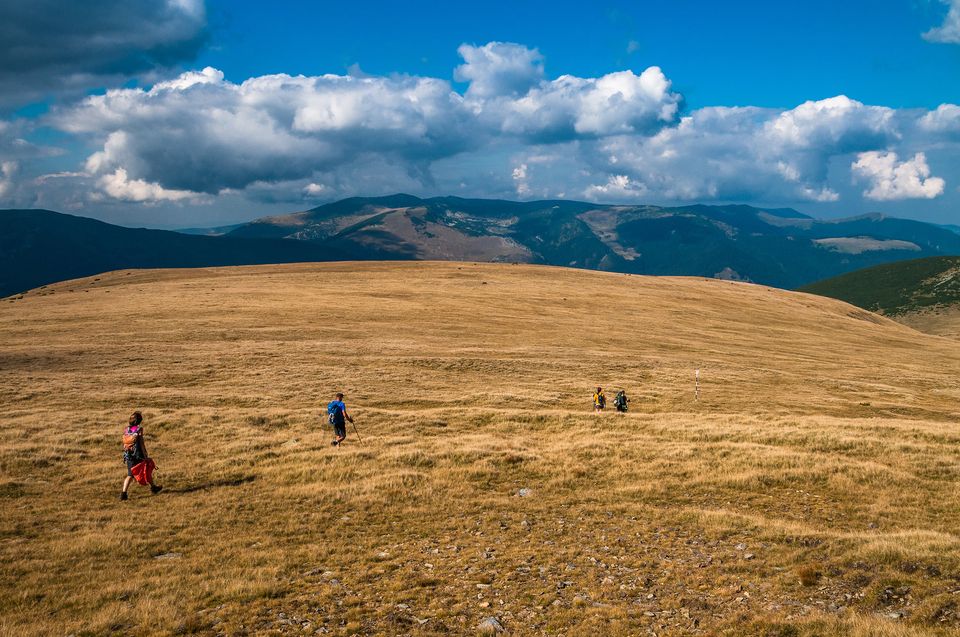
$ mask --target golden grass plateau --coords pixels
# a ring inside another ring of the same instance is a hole
[[[52,285],[0,305],[0,634],[471,634],[489,616],[514,635],[893,635],[954,634],[960,626],[960,460],[957,455],[960,342],[927,335],[837,301],[746,284],[687,278],[651,278],[533,266],[454,263],[343,263],[114,273]],[[121,427],[132,409],[144,410],[147,442],[166,490],[157,497],[135,487],[128,503],[116,501],[125,470],[118,451]],[[363,438],[332,449],[323,409],[336,389],[344,391]],[[631,413],[593,415],[589,395],[596,384],[628,390]],[[701,401],[694,401],[693,372],[701,368]]]

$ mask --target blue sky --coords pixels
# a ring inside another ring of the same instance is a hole
[[[0,207],[47,207],[129,225],[168,227],[219,225],[314,206],[340,197],[395,192],[521,199],[562,198],[631,203],[741,202],[761,206],[792,206],[815,216],[836,217],[872,211],[944,223],[960,221],[960,0],[911,0],[879,2],[612,2],[370,3],[260,2],[217,0],[96,0],[74,8],[51,0],[0,0]]]
[[[948,82],[948,78],[960,79],[960,47],[934,46],[919,35],[944,19],[948,6],[936,1],[905,1],[711,2],[680,0],[653,2],[552,2],[270,3],[217,1],[209,4],[212,21],[222,26],[214,37],[216,46],[199,57],[199,64],[217,67],[233,80],[271,73],[305,74],[342,73],[355,63],[369,74],[405,73],[450,78],[452,69],[461,62],[456,50],[461,43],[515,42],[538,48],[547,60],[547,74],[595,77],[617,70],[660,65],[692,108],[712,105],[790,107],[808,100],[843,94],[867,103],[899,107],[935,107],[944,102],[960,103],[960,81]]]

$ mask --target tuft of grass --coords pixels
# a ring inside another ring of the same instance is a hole
[[[811,565],[804,565],[798,569],[797,573],[799,581],[802,586],[809,587],[816,585],[820,581],[822,574],[817,568]]]

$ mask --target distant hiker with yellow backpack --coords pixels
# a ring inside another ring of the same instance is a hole
[[[334,446],[339,446],[346,438],[346,421],[348,420],[353,424],[353,419],[347,412],[345,403],[343,401],[344,396],[343,393],[337,393],[335,400],[330,402],[327,407],[328,417],[328,421],[334,427],[335,439],[330,443]]]
[[[128,488],[135,478],[139,484],[150,486],[151,493],[156,494],[161,491],[163,487],[154,484],[152,474],[155,467],[154,461],[149,457],[145,445],[142,424],[143,417],[141,411],[136,411],[131,414],[122,438],[123,446],[123,457],[127,466],[128,474],[124,481],[120,497],[122,501],[128,499]]]
[[[593,396],[593,402],[595,410],[597,414],[601,413],[605,408],[606,402],[605,394],[603,392],[602,388],[598,386]]]

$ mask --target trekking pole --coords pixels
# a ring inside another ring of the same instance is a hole
[[[363,445],[362,439],[360,436],[359,432],[354,422],[351,419],[351,424],[352,424],[356,434],[359,442]]]

